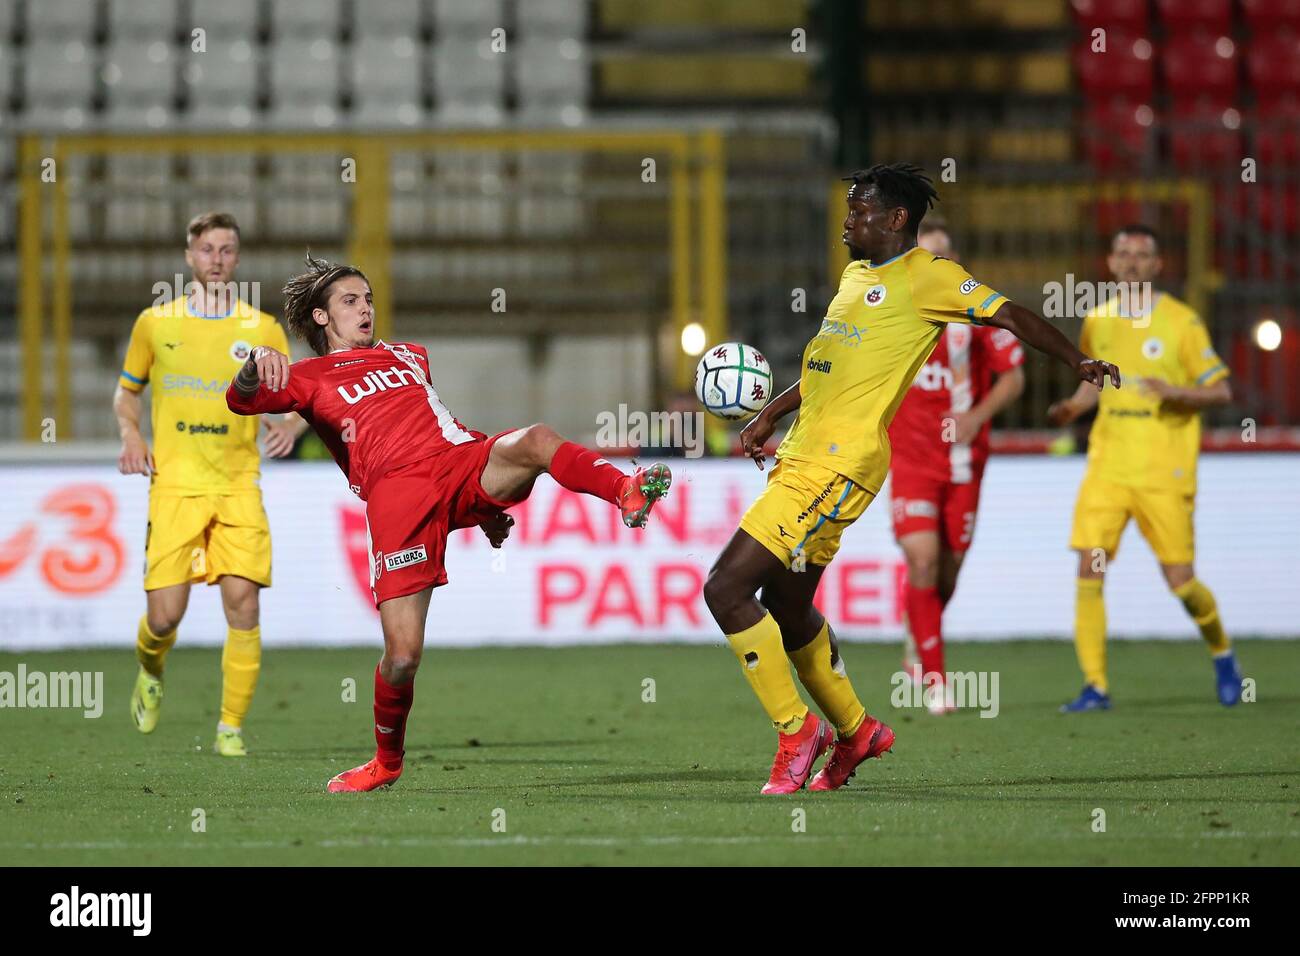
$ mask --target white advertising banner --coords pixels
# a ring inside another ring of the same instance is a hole
[[[526,644],[666,640],[721,641],[701,596],[707,571],[766,478],[747,460],[675,460],[675,485],[644,532],[625,529],[613,508],[597,499],[564,491],[547,478],[540,479],[530,500],[514,509],[518,524],[502,552],[493,551],[477,528],[455,532],[447,546],[449,585],[434,592],[426,638],[433,645]],[[4,466],[0,548],[0,650],[132,644],[144,603],[142,582],[147,486],[140,476],[122,476],[107,465]],[[1067,548],[1072,508],[1083,465],[1080,458],[995,457],[987,468],[973,547],[944,623],[952,639],[1068,638],[1073,619],[1075,557]],[[369,593],[364,508],[332,463],[266,463],[262,484],[273,537],[273,587],[262,593],[262,633],[266,645],[380,644],[378,616]],[[1203,457],[1197,515],[1197,574],[1214,590],[1230,634],[1290,637],[1300,633],[1300,454],[1240,454]],[[819,603],[839,634],[850,639],[898,639],[902,632],[903,564],[889,528],[888,490],[844,536],[840,554],[824,575]],[[1194,631],[1178,601],[1168,593],[1148,547],[1131,524],[1106,582],[1110,634],[1115,637],[1190,637]],[[180,632],[185,644],[219,644],[226,633],[217,589],[198,585]]]

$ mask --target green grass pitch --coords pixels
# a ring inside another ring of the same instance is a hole
[[[106,705],[98,720],[70,710],[0,709],[0,858],[18,865],[571,864],[1081,864],[1297,865],[1300,861],[1300,671],[1295,667],[1300,641],[1238,641],[1243,671],[1257,680],[1257,701],[1226,710],[1214,700],[1210,659],[1198,642],[1111,642],[1110,663],[1115,710],[1067,717],[1055,711],[1080,685],[1069,643],[952,644],[949,668],[1000,672],[1000,715],[990,720],[969,711],[942,718],[889,706],[890,681],[899,653],[892,645],[849,645],[845,660],[868,709],[890,722],[899,734],[894,753],[864,766],[848,787],[837,793],[760,797],[775,740],[730,651],[719,646],[629,645],[602,648],[430,650],[425,654],[407,739],[406,774],[394,789],[366,795],[328,795],[327,778],[372,755],[371,678],[378,649],[268,650],[248,729],[249,759],[228,761],[211,753],[220,686],[219,651],[179,648],[170,657],[162,722],[150,738],[136,733],[126,712],[135,666],[130,650],[0,654],[0,671],[103,670]],[[356,703],[342,700],[346,677],[357,681]],[[644,679],[653,678],[655,702],[643,702]],[[1095,809],[1105,811],[1105,832],[1094,832]],[[203,810],[204,832],[194,832],[195,809]]]

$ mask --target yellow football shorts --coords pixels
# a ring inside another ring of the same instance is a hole
[[[1191,564],[1194,559],[1194,495],[1173,491],[1126,486],[1086,474],[1079,490],[1074,513],[1070,547],[1077,550],[1102,549],[1110,558],[1115,556],[1123,532],[1130,518],[1134,519],[1161,564]]]
[[[271,545],[269,527],[259,489],[221,495],[184,496],[164,493],[151,493],[146,541],[145,591],[190,582],[215,583],[222,575],[236,575],[266,586],[271,585]]]
[[[742,517],[740,527],[790,567],[797,553],[802,553],[804,562],[822,566],[830,563],[838,550],[843,532],[864,513],[875,494],[830,469],[806,461],[781,459],[777,462],[763,491]]]

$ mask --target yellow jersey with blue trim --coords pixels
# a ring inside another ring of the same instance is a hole
[[[875,494],[883,483],[891,460],[888,427],[919,370],[934,349],[947,322],[980,324],[996,313],[1008,299],[976,279],[955,262],[915,247],[878,265],[862,259],[848,264],[818,332],[803,352],[800,382],[801,402],[796,420],[777,450],[777,459],[811,461],[841,474]]]
[[[1121,485],[1172,490],[1194,495],[1201,436],[1199,411],[1164,401],[1140,385],[1143,378],[1159,379],[1179,387],[1212,385],[1229,377],[1228,369],[1212,345],[1205,325],[1189,306],[1167,293],[1158,293],[1147,315],[1124,315],[1123,301],[1115,298],[1086,314],[1079,345],[1084,354],[1116,364],[1125,378],[1122,389],[1103,388],[1089,439],[1088,473]]]
[[[260,467],[257,439],[260,418],[237,415],[225,403],[226,387],[255,347],[265,345],[289,354],[286,332],[273,317],[239,300],[225,315],[207,316],[192,311],[186,296],[142,311],[134,322],[119,384],[135,393],[152,384],[151,403],[152,444],[156,470],[150,488],[180,495],[227,494],[259,487]]]

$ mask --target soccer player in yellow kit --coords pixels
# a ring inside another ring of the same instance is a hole
[[[832,631],[812,602],[822,573],[838,549],[841,534],[877,496],[890,465],[888,426],[910,385],[950,321],[1006,328],[1026,343],[1068,364],[1083,379],[1101,388],[1107,375],[1119,386],[1118,368],[1085,356],[1053,326],[971,277],[960,265],[917,247],[917,228],[936,197],[931,181],[915,165],[877,165],[851,175],[843,237],[852,257],[819,330],[805,350],[800,381],[778,396],[741,432],[742,448],[762,468],[764,444],[781,418],[798,408],[798,417],[779,448],[769,481],[711,570],[704,589],[705,600],[778,734],[778,749],[764,793],[794,793],[807,782],[815,760],[831,746],[832,725],[838,734],[831,757],[812,781],[811,790],[835,790],[844,784],[863,760],[889,750],[895,737],[891,729],[866,713],[849,680]],[[791,678],[790,662],[826,720],[809,712]]]
[[[135,321],[113,405],[122,440],[119,471],[151,477],[144,582],[147,610],[138,625],[137,652],[140,668],[130,702],[131,719],[142,733],[152,733],[160,716],[165,656],[175,642],[193,582],[219,583],[228,631],[222,658],[223,688],[215,750],[224,757],[247,754],[241,731],[260,671],[259,589],[271,583],[271,541],[259,486],[258,419],[233,414],[225,402],[225,389],[256,346],[265,345],[287,353],[286,333],[273,317],[240,300],[232,283],[239,260],[239,228],[233,216],[207,212],[188,224],[186,258],[193,274],[185,295],[142,311]],[[266,449],[269,457],[286,456],[307,424],[295,415],[293,421],[262,420],[267,430]],[[141,391],[152,384],[152,454],[140,431]]]
[[[1154,552],[1168,586],[1194,620],[1213,657],[1218,698],[1226,707],[1236,704],[1241,695],[1241,677],[1212,592],[1195,577],[1193,518],[1200,436],[1200,409],[1230,402],[1229,372],[1210,342],[1205,326],[1187,305],[1160,291],[1145,310],[1116,298],[1086,315],[1079,345],[1120,364],[1138,377],[1138,387],[1105,394],[1084,382],[1071,397],[1053,405],[1048,413],[1054,424],[1067,424],[1094,407],[1099,410],[1089,438],[1088,467],[1076,501],[1070,547],[1078,551],[1075,636],[1076,652],[1086,683],[1078,698],[1062,707],[1066,713],[1110,708],[1105,656],[1106,627],[1103,583],[1108,562],[1115,557],[1122,532],[1132,517]],[[1126,226],[1113,236],[1108,266],[1115,279],[1127,283],[1152,283],[1162,268],[1157,235],[1144,225]]]

